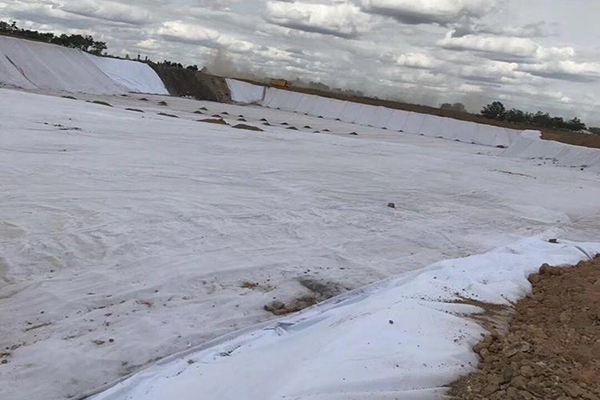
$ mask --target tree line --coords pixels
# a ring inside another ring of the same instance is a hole
[[[107,48],[106,42],[97,41],[90,35],[83,36],[78,34],[69,35],[63,34],[59,36],[52,33],[42,32],[19,28],[14,21],[10,22],[0,21],[0,34],[39,41],[41,42],[50,43],[67,47],[79,49],[95,55],[101,55]]]
[[[546,112],[539,111],[535,113],[526,112],[515,108],[507,110],[502,102],[496,101],[484,107],[480,114],[486,118],[498,121],[504,121],[521,124],[526,124],[542,128],[574,131],[579,132],[587,129],[586,125],[578,118],[566,120],[561,117],[553,116]]]

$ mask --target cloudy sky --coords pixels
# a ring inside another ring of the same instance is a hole
[[[167,59],[201,66],[213,63],[217,54],[221,54],[219,65],[258,75],[323,82],[332,86],[362,90],[366,94],[436,106],[443,102],[464,102],[471,111],[477,111],[490,100],[501,100],[508,106],[534,111],[542,109],[567,117],[580,116],[589,124],[600,125],[600,115],[594,111],[600,106],[600,30],[598,23],[600,0],[240,0],[0,0],[0,19],[15,19],[21,26],[57,32],[88,33],[108,43],[110,53],[148,56],[154,60]]]

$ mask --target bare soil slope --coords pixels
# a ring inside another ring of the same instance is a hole
[[[212,101],[216,102],[227,103],[231,103],[231,94],[224,78],[186,69],[162,66],[151,64],[152,68],[156,71],[162,80],[165,86],[171,95],[184,97],[187,96],[200,100]]]
[[[561,400],[580,399],[595,400],[600,399],[600,256],[593,261],[580,263],[574,268],[554,268],[544,264],[539,273],[528,277],[533,285],[533,293],[516,305],[514,319],[506,336],[495,333],[485,338],[473,348],[482,359],[479,371],[456,382],[451,391],[451,399],[478,400],[514,399],[519,400],[554,399]]]

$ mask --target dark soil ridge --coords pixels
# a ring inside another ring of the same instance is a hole
[[[161,79],[169,93],[174,96],[185,97],[192,97],[197,100],[201,100],[225,103],[231,103],[231,94],[227,84],[224,78],[186,69],[169,67],[152,64],[148,64],[154,69]]]
[[[480,357],[479,371],[460,379],[451,386],[449,400],[572,400],[576,399],[591,400],[600,400],[600,256],[591,261],[581,262],[574,267],[552,267],[546,264],[541,267],[539,273],[530,275],[529,279],[533,286],[533,292],[524,299],[514,305],[512,320],[504,334],[486,325],[491,333],[475,346],[474,350]]]

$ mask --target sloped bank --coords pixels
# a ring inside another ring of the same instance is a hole
[[[171,67],[154,64],[150,65],[158,75],[171,95],[182,97],[190,97],[201,100],[225,103],[231,103],[231,92],[224,78],[196,71],[180,68]]]
[[[0,36],[0,85],[33,90],[51,90],[97,94],[120,94],[130,92],[136,92],[158,94],[168,94],[164,86],[154,71],[147,65],[139,62],[117,59],[112,59],[94,56],[77,49],[23,39]]]
[[[600,150],[586,147],[571,145],[553,141],[542,140],[539,131],[524,131],[522,135],[513,142],[501,155],[507,157],[527,159],[534,160],[540,163],[548,163],[576,168],[600,171]]]
[[[575,267],[562,268],[543,265],[538,274],[532,274],[529,279],[533,286],[532,294],[516,304],[514,317],[506,334],[496,332],[486,337],[473,348],[482,359],[479,371],[461,379],[453,385],[450,394],[452,400],[505,400],[596,399],[600,397],[600,302],[600,257],[592,261],[578,263]]]
[[[542,140],[540,131],[527,130],[522,131],[432,115],[393,109],[312,95],[256,85],[231,79],[227,79],[233,101],[242,104],[258,104],[264,107],[272,108],[350,123],[401,132],[488,146],[498,147],[507,149],[500,155],[506,157],[527,159],[574,168],[600,170],[600,149],[582,147],[549,140]]]
[[[99,400],[217,399],[263,400],[287,398],[313,398],[322,400],[359,399],[442,399],[447,385],[461,376],[473,371],[478,361],[472,348],[485,330],[468,317],[482,312],[475,302],[486,302],[507,306],[526,295],[532,288],[526,277],[546,262],[556,265],[573,264],[592,257],[600,251],[600,243],[549,242],[531,238],[486,254],[436,263],[423,270],[409,273],[333,299],[298,314],[230,335],[166,359],[93,398]]]
[[[446,139],[469,143],[506,148],[519,136],[521,131],[500,127],[432,115],[393,109],[385,107],[358,103],[257,85],[228,78],[227,83],[231,92],[232,101],[242,104],[259,104],[265,107],[283,110],[322,118],[333,119],[349,123],[383,129]]]

